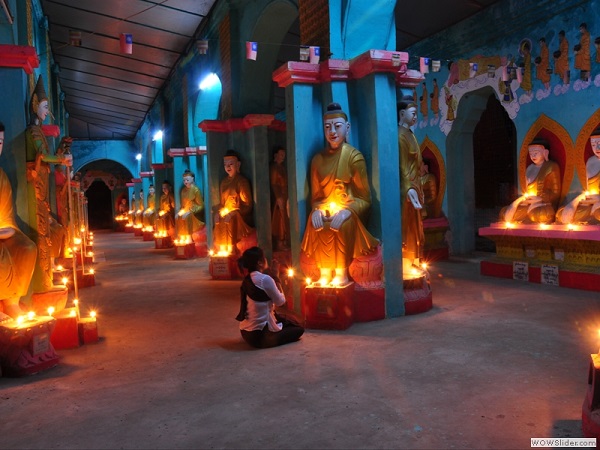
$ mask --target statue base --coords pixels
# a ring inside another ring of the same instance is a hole
[[[496,256],[480,264],[481,275],[500,277],[592,291],[600,291],[600,226],[594,225],[569,226],[565,225],[539,225],[517,224],[510,228],[503,223],[494,223],[488,227],[479,229],[479,234],[493,240],[496,245]]]
[[[190,259],[196,256],[195,248],[195,244],[193,242],[188,244],[182,245],[175,245],[175,259]]]
[[[209,272],[212,278],[216,280],[226,280],[241,279],[242,276],[237,265],[237,255],[229,255],[227,256],[211,256],[209,262]]]
[[[124,221],[116,220],[115,223],[115,232],[125,232],[125,228],[126,222]]]
[[[384,287],[374,288],[363,287],[357,284],[354,290],[353,301],[354,305],[354,322],[366,322],[386,319],[385,318],[386,314],[385,309],[385,291]]]
[[[429,311],[432,307],[432,292],[428,275],[424,275],[416,278],[403,280],[404,301],[405,315],[411,315],[418,314]]]
[[[56,325],[50,338],[51,342],[55,349],[59,350],[66,349],[76,348],[80,346],[77,315],[76,313],[76,309],[71,307],[65,309],[54,316],[56,320]]]
[[[441,218],[430,219],[426,219],[423,221],[423,225],[425,237],[425,242],[423,252],[425,261],[429,263],[440,260],[445,260],[449,258],[449,247],[446,239],[446,235],[449,230],[449,223],[446,217],[439,217]]]
[[[132,233],[134,232],[134,228],[133,225],[126,224],[124,228],[124,231],[127,232]]]
[[[354,318],[354,304],[353,297],[355,284],[352,282],[345,286],[333,288],[307,286],[304,290],[303,303],[307,328],[320,329],[325,329],[344,330],[348,328],[353,324]]]
[[[38,315],[43,316],[48,314],[48,308],[53,307],[55,313],[62,311],[65,307],[68,299],[68,287],[61,285],[57,285],[54,290],[38,293],[33,293],[31,299],[32,310]]]
[[[600,438],[600,354],[591,354],[588,376],[588,385],[584,401],[582,407],[582,429],[584,437],[591,438]]]
[[[154,231],[143,231],[143,241],[152,241],[155,239],[154,236]]]
[[[172,248],[173,246],[173,242],[171,237],[169,236],[165,236],[167,237],[156,237],[154,238],[155,244],[155,249],[165,249]]]
[[[97,343],[99,340],[97,321],[95,317],[90,317],[88,318],[80,318],[78,324],[79,343],[84,344]]]
[[[78,269],[77,272],[77,277],[78,289],[82,288],[91,287],[95,286],[95,274],[88,271],[89,272],[83,273],[83,269]]]
[[[138,227],[133,227],[134,236],[139,237],[139,236],[143,236],[143,229]]]
[[[18,377],[33,374],[51,368],[58,364],[59,358],[51,344],[50,337],[57,321],[52,317],[39,316],[19,324],[14,320],[0,325],[0,364],[4,376]]]

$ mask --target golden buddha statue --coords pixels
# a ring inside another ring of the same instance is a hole
[[[46,118],[50,114],[48,102],[41,76],[39,76],[30,104],[30,110],[32,114],[32,121],[25,131],[26,143],[27,177],[30,186],[29,191],[30,217],[35,217],[35,223],[30,224],[32,230],[35,230],[33,238],[38,248],[38,257],[33,282],[34,292],[45,292],[53,289],[52,274],[53,258],[50,215],[49,192],[49,184],[50,164],[72,165],[72,155],[58,151],[56,155],[51,155],[48,143],[42,129],[42,124]],[[58,148],[67,147],[71,138],[63,138]]]
[[[527,184],[524,194],[518,198],[510,205],[502,209],[500,213],[500,220],[505,222],[530,223],[550,223],[554,221],[561,191],[561,179],[560,168],[556,162],[549,160],[549,150],[542,144],[532,143],[528,148],[530,158],[533,163],[526,168],[526,178]]]
[[[160,200],[159,211],[155,223],[157,233],[165,236],[167,235],[172,236],[174,232],[174,227],[175,201],[171,183],[166,179],[162,184],[162,194]]]
[[[276,250],[284,250],[289,248],[289,242],[290,232],[288,210],[288,181],[286,167],[284,163],[286,154],[284,147],[277,147],[273,155],[273,161],[270,165],[270,184],[273,203],[272,207],[271,228]]]
[[[0,167],[0,300],[3,304],[4,313],[14,318],[22,314],[19,304],[20,298],[27,294],[34,269],[37,255],[37,248],[34,242],[21,232],[16,223],[13,205],[12,188],[5,172]],[[5,130],[4,125],[0,122],[0,157],[3,151]],[[0,314],[0,322],[2,322],[2,314]]]
[[[142,228],[143,226],[143,214],[145,209],[144,202],[144,194],[143,190],[140,190],[136,206],[137,207],[134,213],[134,226],[137,228]]]
[[[364,225],[370,212],[371,202],[371,194],[367,174],[366,162],[361,152],[346,142],[347,135],[351,127],[346,114],[338,103],[330,103],[323,117],[324,131],[327,147],[312,158],[310,172],[311,204],[312,211],[309,215],[305,232],[301,247],[307,256],[313,258],[320,270],[321,283],[330,283],[334,279],[341,285],[348,284],[348,268],[354,258],[369,254],[376,249],[379,243],[369,232]]]
[[[398,102],[399,132],[400,174],[400,181],[402,221],[403,266],[419,265],[421,259],[423,255],[424,239],[424,233],[422,217],[422,211],[424,200],[423,188],[421,182],[422,156],[419,144],[411,129],[416,124],[417,118],[417,105],[408,99]]]
[[[149,192],[146,201],[146,208],[143,213],[142,223],[144,228],[150,228],[154,229],[155,221],[155,190],[154,185],[151,184],[149,187]]]
[[[204,202],[202,194],[200,190],[195,183],[195,175],[189,171],[185,171],[183,175],[183,187],[180,193],[180,197],[181,207],[176,217],[176,232],[179,239],[185,236],[191,237],[194,233],[203,229],[205,225],[204,220]]]
[[[434,174],[429,172],[429,161],[424,158],[423,157],[421,166],[420,175],[424,201],[423,203],[425,214],[421,215],[430,219],[437,218],[442,215],[440,207],[436,203],[437,197],[438,195],[437,178]]]
[[[230,253],[236,250],[236,245],[242,238],[246,237],[253,231],[252,224],[253,199],[249,180],[240,173],[241,161],[237,152],[233,150],[228,150],[223,159],[225,171],[228,175],[220,182],[220,204],[214,208],[214,224],[213,237],[215,250],[219,251],[223,250]]]
[[[556,222],[566,224],[572,223],[579,224],[600,224],[600,128],[591,135],[590,139],[593,155],[586,161],[586,175],[587,179],[586,186],[586,191],[577,196],[569,203],[565,206],[559,209],[556,215]]]

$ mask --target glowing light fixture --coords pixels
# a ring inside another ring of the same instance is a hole
[[[219,79],[217,75],[216,74],[211,72],[211,73],[206,76],[199,84],[199,89],[203,90],[207,90],[215,86],[219,83]]]
[[[158,130],[153,136],[153,141],[156,141],[162,139],[163,135],[163,131],[162,130]],[[141,159],[141,154],[140,157]]]
[[[136,154],[135,158],[137,161],[141,161],[142,157],[142,155],[143,154],[140,153]]]

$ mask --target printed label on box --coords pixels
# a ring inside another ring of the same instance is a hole
[[[212,275],[216,277],[217,276],[225,276],[230,277],[229,262],[229,257],[212,257],[211,261],[212,263]]]
[[[31,352],[33,356],[36,356],[44,353],[49,350],[49,337],[48,333],[44,333],[33,336]]]
[[[559,267],[555,265],[541,265],[541,283],[550,285],[559,286]]]

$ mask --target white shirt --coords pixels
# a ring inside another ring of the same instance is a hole
[[[255,271],[250,274],[251,279],[255,286],[264,291],[271,300],[267,302],[256,302],[247,296],[247,318],[240,323],[240,329],[248,331],[262,330],[267,323],[268,329],[273,332],[281,331],[283,325],[277,322],[274,313],[275,306],[280,306],[284,304],[286,300],[284,294],[279,291],[273,279],[269,276],[258,271]]]

